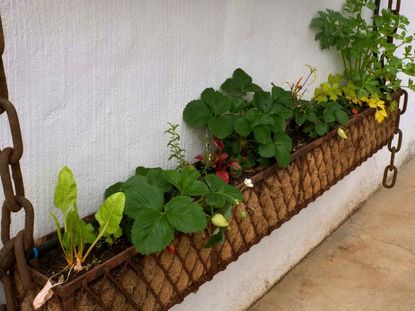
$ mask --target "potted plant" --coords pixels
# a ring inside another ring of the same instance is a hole
[[[253,83],[251,77],[239,68],[222,85],[220,91],[209,88],[203,91],[200,98],[189,103],[184,110],[183,117],[188,126],[205,130],[205,148],[193,164],[186,163],[175,124],[169,127],[171,159],[177,159],[178,167],[174,170],[138,167],[133,176],[108,188],[105,194],[120,210],[123,196],[119,192],[125,195],[124,217],[120,222],[124,230],[124,236],[117,240],[119,230],[97,234],[108,238],[107,243],[121,244],[123,250],[100,263],[92,263],[88,271],[81,269],[89,264],[74,265],[80,272],[53,289],[54,296],[43,306],[44,310],[112,310],[116,307],[135,310],[164,310],[181,301],[188,294],[194,291],[268,234],[292,217],[389,142],[397,129],[399,117],[398,102],[403,92],[396,74],[401,71],[413,75],[413,51],[408,46],[402,59],[393,55],[400,39],[407,47],[412,39],[403,34],[407,21],[384,10],[371,26],[364,21],[361,12],[364,7],[374,8],[368,0],[346,0],[345,13],[328,11],[319,13],[319,17],[313,20],[312,26],[320,30],[317,35],[324,49],[334,45],[342,54],[345,66],[344,73],[330,76],[327,82],[316,88],[312,100],[304,100],[304,90],[309,87],[316,70],[312,66],[306,78],[290,85],[290,90],[275,85],[268,91]],[[39,258],[31,262],[30,271],[38,291],[50,277],[39,269]],[[18,302],[31,305],[33,297],[25,295],[18,273],[14,273]],[[354,27],[358,27],[373,39],[366,45]],[[364,57],[354,54],[355,47],[366,53]],[[391,36],[395,39],[395,45],[389,41]],[[86,228],[88,224],[84,223],[79,227]]]

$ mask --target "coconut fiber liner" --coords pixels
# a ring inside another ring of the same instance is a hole
[[[397,127],[398,110],[391,114],[380,124],[374,119],[374,110],[366,110],[361,114],[353,117],[347,125],[348,139],[340,139],[335,130],[307,145],[293,154],[291,164],[286,168],[271,167],[252,177],[254,187],[244,191],[244,202],[235,208],[224,243],[214,248],[204,248],[199,234],[190,235],[178,234],[175,239],[176,252],[173,256],[166,250],[147,256],[138,255],[132,246],[108,261],[98,265],[74,280],[54,288],[54,295],[42,310],[92,310],[96,311],[107,310],[165,310],[182,301],[186,295],[196,291],[205,282],[209,281],[217,273],[223,270],[251,247],[284,223],[337,182],[374,154],[391,140]],[[14,282],[22,310],[29,310],[35,291],[24,297],[18,274],[14,273]],[[47,277],[30,267],[33,278],[38,290],[46,283]],[[240,217],[240,210],[248,211],[246,217]]]

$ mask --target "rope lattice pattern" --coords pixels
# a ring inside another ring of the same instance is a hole
[[[398,112],[392,113],[381,125],[374,120],[373,112],[367,111],[350,121],[347,140],[340,139],[334,132],[313,142],[293,155],[293,161],[287,169],[271,168],[253,177],[255,187],[244,191],[244,201],[235,210],[225,242],[217,248],[205,249],[199,235],[181,235],[177,237],[176,254],[172,255],[165,251],[144,257],[138,255],[126,256],[116,268],[103,269],[101,274],[91,282],[82,282],[75,291],[65,290],[65,287],[50,300],[44,310],[93,310],[97,311],[124,310],[165,310],[177,303],[181,302],[186,295],[197,290],[200,285],[207,281],[259,241],[293,216],[357,167],[390,141],[396,129]],[[242,219],[238,210],[246,210],[248,216]],[[18,278],[15,285],[20,288]]]

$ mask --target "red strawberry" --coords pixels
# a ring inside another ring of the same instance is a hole
[[[171,243],[168,247],[168,252],[172,255],[174,255],[176,250],[174,245],[172,244]]]
[[[224,171],[217,171],[216,174],[218,177],[222,178],[225,183],[228,183],[229,181],[229,176],[228,172]]]
[[[205,232],[204,231],[201,235],[201,240],[204,240],[202,241],[206,240],[207,236]]]
[[[352,111],[353,115],[357,115],[359,113],[358,109],[354,108],[352,108]]]

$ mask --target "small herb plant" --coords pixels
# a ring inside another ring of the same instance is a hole
[[[395,14],[387,9],[383,9],[378,16],[373,16],[373,23],[368,23],[364,17],[364,11],[367,10],[373,14],[376,7],[374,1],[368,0],[346,0],[344,7],[342,12],[330,10],[320,11],[317,17],[312,20],[311,26],[317,29],[316,40],[318,40],[322,49],[327,49],[334,47],[341,55],[344,67],[344,71],[341,77],[335,76],[335,82],[332,77],[327,83],[323,83],[315,92],[315,99],[319,102],[327,102],[328,99],[335,100],[339,97],[343,97],[359,106],[367,106],[376,109],[376,121],[381,122],[387,115],[384,101],[392,101],[391,94],[404,86],[398,76],[400,72],[415,77],[415,56],[412,44],[414,35],[409,35],[407,29],[409,22],[405,16]],[[414,82],[410,78],[407,87],[415,90]],[[404,53],[401,57],[396,54],[398,48],[403,49]],[[396,103],[392,103],[392,110]]]
[[[76,271],[80,271],[84,268],[83,264],[97,243],[103,238],[109,241],[122,235],[122,230],[119,225],[123,216],[125,201],[125,195],[120,192],[115,193],[108,197],[95,214],[95,217],[99,225],[97,232],[92,224],[86,222],[79,217],[77,206],[77,188],[74,176],[68,167],[65,167],[60,170],[54,197],[54,206],[61,211],[63,220],[63,234],[57,216],[52,212],[51,214],[56,226],[59,242],[64,254],[68,266]]]

